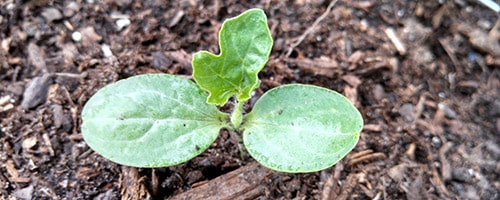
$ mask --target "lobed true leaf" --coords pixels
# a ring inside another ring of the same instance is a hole
[[[238,101],[246,101],[251,97],[251,93],[259,86],[259,80],[257,75],[267,62],[272,48],[273,41],[267,23],[267,17],[261,9],[251,9],[236,17],[226,20],[223,24],[219,33],[219,39],[220,55],[215,55],[206,51],[201,51],[193,55],[192,66],[193,64],[193,77],[199,86],[210,93],[206,103],[210,104],[224,105],[232,95],[236,95]]]

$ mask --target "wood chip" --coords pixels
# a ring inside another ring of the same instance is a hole
[[[9,181],[19,183],[26,183],[30,182],[31,179],[26,177],[20,177],[19,173],[15,167],[13,160],[7,160],[7,162],[5,162],[5,167],[7,171],[7,173],[11,176],[7,179],[9,179]]]
[[[183,12],[185,11],[179,10],[175,13],[174,17],[173,17],[170,21],[168,25],[169,29],[170,28],[178,24],[179,22],[183,17],[185,13]]]
[[[425,26],[415,19],[411,18],[404,20],[404,27],[399,33],[400,38],[405,42],[408,46],[413,47],[425,46],[425,42],[432,32],[431,28]]]
[[[78,169],[76,173],[76,177],[79,179],[87,180],[94,177],[98,176],[101,172],[96,168],[84,167],[82,167]]]
[[[420,169],[418,169],[417,172],[418,174],[414,180],[412,180],[409,186],[410,187],[405,187],[401,188],[406,192],[406,198],[409,199],[429,199],[427,195],[428,195],[426,190],[424,189],[423,182],[423,171]]]
[[[5,167],[7,171],[7,172],[12,178],[16,178],[19,177],[19,174],[16,168],[15,167],[13,160],[7,160],[6,164],[5,162]]]
[[[398,182],[398,183],[402,181],[406,172],[406,170],[408,166],[408,164],[404,163],[402,163],[392,167],[388,170],[388,174],[394,181]]]
[[[152,198],[142,180],[137,169],[137,168],[132,167],[122,166],[122,176],[121,174],[120,179],[119,186],[121,191],[122,199],[152,199]]]
[[[95,32],[94,28],[89,26],[84,28],[79,31],[81,33],[82,37],[82,42],[83,46],[88,47],[92,45],[97,44],[97,42],[102,40],[102,37]]]
[[[495,24],[491,29],[489,33],[488,33],[490,37],[495,38],[498,40],[499,38],[500,40],[500,18],[498,18]]]
[[[54,156],[55,154],[55,153],[52,147],[52,144],[49,137],[48,133],[44,133],[42,136],[43,140],[44,140],[45,146],[43,148],[47,151],[48,151],[50,156]]]
[[[356,174],[350,172],[346,179],[342,185],[341,190],[340,188],[341,193],[334,199],[340,200],[344,200],[352,198],[353,190],[358,183],[357,182]]]
[[[365,53],[361,51],[357,50],[359,51],[356,51],[352,54],[351,55],[347,60],[349,62],[353,64],[357,63],[362,60],[362,59],[365,55]]]
[[[40,47],[33,43],[30,43],[28,46],[28,58],[32,65],[37,69],[42,71],[43,72],[47,72],[46,62],[45,61],[45,55],[44,51]]]
[[[408,148],[406,152],[404,153],[412,160],[416,159],[415,158],[415,153],[416,147],[417,147],[415,143],[410,143],[408,146]]]
[[[9,95],[1,97],[0,98],[0,113],[5,112],[14,108],[14,105],[11,103],[9,103],[13,100],[12,99]]]
[[[342,185],[337,184],[340,179],[341,175],[341,174],[344,170],[344,162],[338,162],[334,167],[334,169],[332,173],[332,175],[325,177],[328,178],[324,185],[323,190],[321,197],[321,199],[337,199],[337,195],[340,193]],[[325,173],[324,169],[322,172],[321,170],[321,174]]]
[[[359,107],[360,104],[358,100],[358,92],[357,88],[351,87],[347,85],[344,88],[344,94],[355,106]]]
[[[62,19],[63,16],[61,12],[57,9],[53,7],[46,7],[48,8],[44,8],[41,14],[45,19],[47,23],[49,23],[53,21]]]
[[[10,110],[14,108],[14,105],[12,104],[8,104],[4,106],[0,106],[0,113],[3,112],[9,111]]]
[[[463,23],[462,23],[455,25],[459,32],[465,35],[469,38],[470,43],[473,47],[478,49],[489,54],[497,57],[500,56],[500,45],[497,40],[497,39],[490,37],[489,37],[488,33],[485,32],[478,28],[475,28]]]
[[[298,68],[307,73],[310,73],[314,75],[322,75],[327,77],[332,78],[336,75],[341,73],[341,70],[339,65],[336,60],[325,57],[321,57],[321,58],[310,59],[306,58],[300,59],[285,58],[285,62],[297,65]]]
[[[500,67],[500,58],[494,58],[493,56],[489,55],[488,54],[485,58],[485,61],[486,65],[498,67]]]
[[[5,95],[7,96],[0,97],[0,106],[1,106],[5,105],[11,101],[11,97],[9,95]]]
[[[54,127],[56,128],[60,128],[62,124],[64,119],[64,115],[62,106],[57,104],[55,104],[51,106],[51,108],[53,113]]]
[[[13,196],[16,198],[24,200],[28,200],[33,198],[33,193],[34,189],[33,185],[31,185],[24,188],[17,190],[14,193],[13,191]]]
[[[382,129],[381,125],[377,124],[366,124],[363,126],[363,130],[366,131],[377,132],[381,132],[382,130]]]
[[[34,147],[38,142],[36,136],[32,136],[32,137],[25,138],[22,142],[22,146],[24,150],[28,150]]]
[[[52,82],[52,76],[46,73],[41,76],[37,77],[36,77],[30,82],[23,95],[23,99],[21,103],[21,107],[24,109],[30,109],[35,107],[45,102],[46,100],[49,88]]]
[[[471,80],[469,81],[460,81],[457,85],[457,87],[466,88],[475,89],[479,88],[480,84],[480,83],[476,81]]]
[[[196,199],[213,200],[251,199],[254,199],[264,194],[264,188],[260,186],[265,179],[271,174],[270,170],[255,162],[216,178],[203,185],[178,195],[171,198],[171,200],[192,200]]]
[[[451,166],[446,155],[446,154],[448,151],[453,145],[453,143],[451,142],[447,142],[440,148],[438,153],[440,162],[441,164],[441,172],[442,180],[446,182],[447,181],[451,180],[452,176]]]
[[[358,77],[354,75],[344,75],[343,77],[342,75],[342,80],[343,80],[350,85],[355,88],[357,88],[362,82],[359,77]]]

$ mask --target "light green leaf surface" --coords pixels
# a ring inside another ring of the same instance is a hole
[[[223,24],[219,34],[219,39],[220,55],[215,55],[206,51],[202,51],[193,55],[192,66],[193,64],[193,77],[201,88],[209,92],[207,103],[219,105],[224,105],[232,95],[236,95],[239,102],[246,102],[251,96],[251,92],[259,86],[259,81],[257,75],[268,60],[272,47],[273,41],[267,23],[267,19],[265,13],[259,9],[251,9],[236,17],[226,20]]]
[[[267,92],[258,100],[253,109],[245,118],[243,124],[243,140],[246,147],[251,156],[263,165],[277,171],[296,173],[318,171],[332,166],[352,150],[358,141],[363,125],[363,120],[361,115],[348,99],[336,92],[328,89],[309,85],[292,84],[275,88]]]
[[[85,105],[82,112],[82,135],[89,146],[99,154],[115,162],[125,165],[139,167],[159,167],[175,165],[191,159],[206,150],[219,134],[220,128],[227,127],[228,115],[224,113],[219,112],[215,106],[204,103],[207,95],[192,82],[186,79],[166,74],[150,74],[136,76],[108,85],[97,92]]]

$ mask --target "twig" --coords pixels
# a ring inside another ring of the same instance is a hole
[[[314,31],[315,27],[329,14],[331,10],[338,0],[334,0],[332,1],[331,1],[326,10],[321,16],[317,18],[313,24],[302,34],[296,42],[295,42],[289,47],[285,56],[288,57],[290,56],[294,48],[298,46],[310,33]]]
[[[382,159],[386,158],[385,154],[380,152],[376,152],[378,153],[374,153],[362,156],[358,158],[352,159],[348,162],[347,166],[352,166],[363,161],[367,160],[371,160]]]
[[[446,182],[452,179],[451,171],[451,166],[446,157],[446,154],[451,147],[452,147],[452,143],[450,142],[446,142],[448,143],[444,143],[444,145],[440,148],[438,153],[440,162],[441,162],[441,173],[442,179],[445,183]]]
[[[394,45],[401,56],[406,54],[406,48],[404,44],[401,41],[396,34],[395,30],[392,28],[386,28],[384,32],[385,32],[387,36]]]
[[[439,42],[451,60],[455,67],[456,68],[461,66],[459,62],[458,61],[457,57],[456,57],[454,49],[449,45],[448,39],[445,39],[441,38],[437,40],[439,41]]]

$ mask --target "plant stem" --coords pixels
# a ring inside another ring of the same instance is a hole
[[[230,120],[234,129],[234,130],[238,130],[241,125],[243,116],[243,106],[244,102],[242,102],[236,101],[236,105],[234,107],[230,117]]]
[[[237,130],[231,130],[230,129],[229,134],[237,140],[237,144],[240,154],[240,159],[242,160],[246,160],[249,156],[249,154],[245,147],[243,143],[243,140],[241,136],[241,132],[240,132]]]
[[[230,122],[231,120],[233,130],[229,131],[232,137],[233,137],[237,140],[237,144],[240,152],[240,156],[242,160],[244,160],[248,157],[248,153],[243,143],[242,135],[241,132],[240,127],[242,123],[243,117],[243,106],[244,102],[242,102],[236,101],[236,105],[234,107],[230,117]]]

